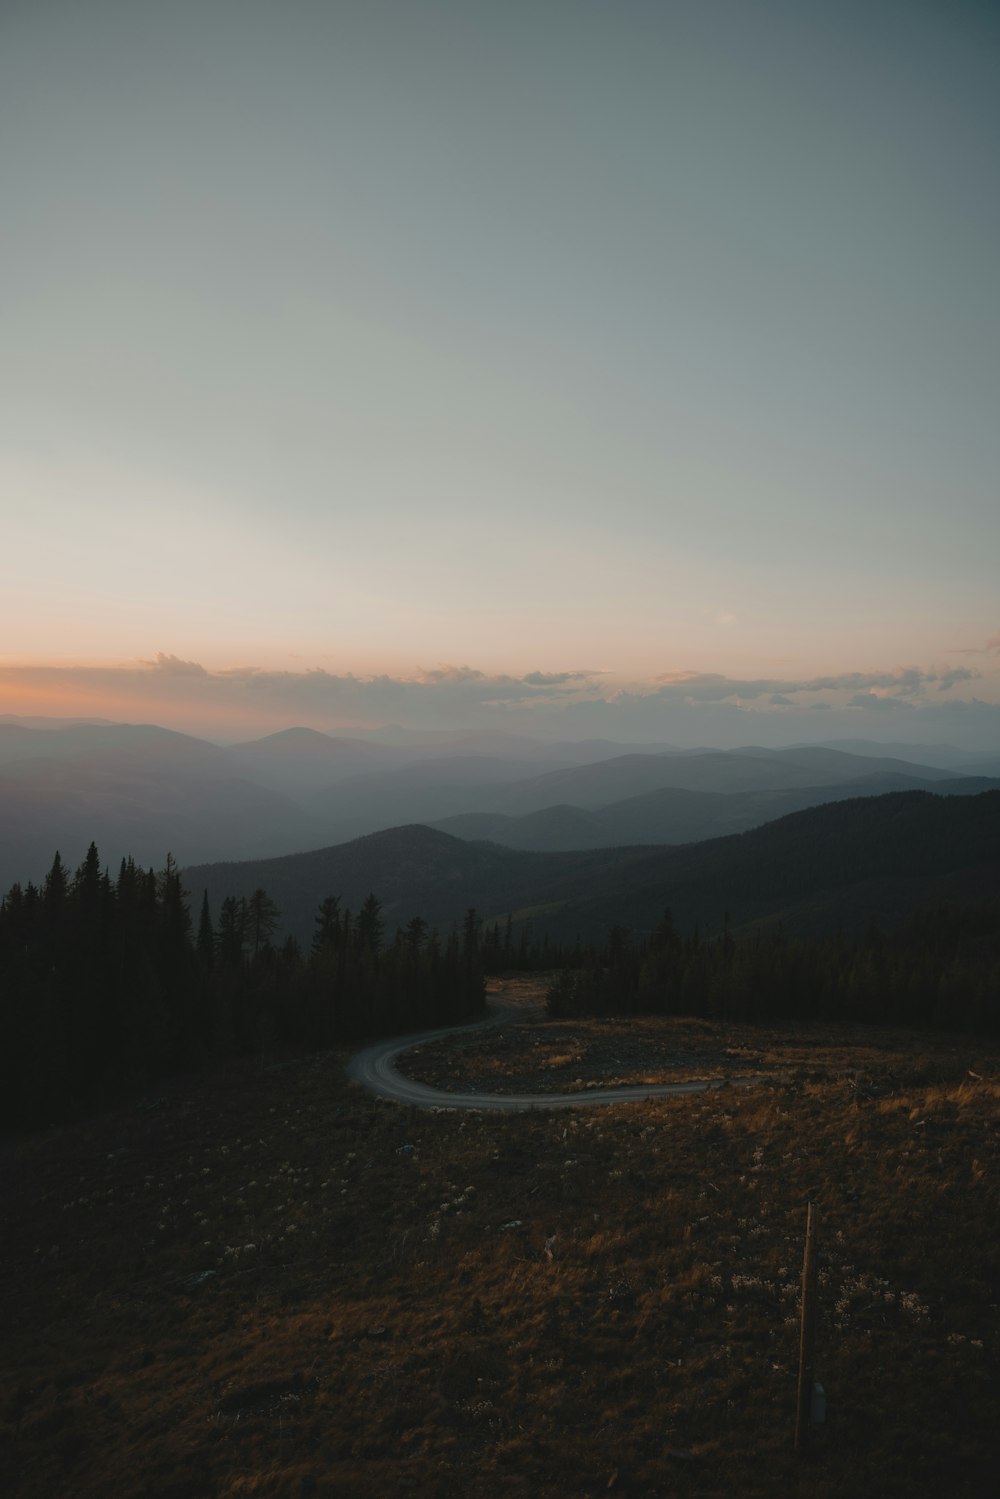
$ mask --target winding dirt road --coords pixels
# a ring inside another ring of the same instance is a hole
[[[524,1111],[536,1109],[574,1108],[639,1101],[658,1097],[700,1093],[729,1086],[748,1086],[763,1080],[761,1076],[610,1087],[571,1093],[497,1094],[473,1091],[461,1092],[442,1091],[404,1076],[396,1069],[396,1059],[411,1048],[475,1030],[516,1022],[533,1011],[524,1005],[489,1000],[491,1013],[481,1020],[462,1026],[451,1026],[380,1041],[354,1055],[347,1066],[351,1077],[376,1095],[393,1101],[424,1107],[470,1110]]]

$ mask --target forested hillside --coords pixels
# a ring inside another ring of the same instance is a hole
[[[115,878],[103,868],[94,843],[72,876],[57,853],[42,886],[14,884],[0,904],[0,1094],[5,1122],[43,1122],[98,1105],[163,1073],[225,1057],[290,1045],[319,1047],[454,1021],[482,1007],[484,968],[560,966],[577,971],[554,991],[556,1008],[650,1010],[740,1018],[831,1015],[918,1024],[992,1026],[997,1008],[996,902],[1000,895],[1000,792],[973,797],[904,793],[813,808],[737,837],[676,849],[534,854],[463,842],[424,828],[404,828],[312,854],[274,861],[182,871],[170,856],[159,872],[124,859]]]
[[[788,930],[816,933],[863,929],[872,916],[891,924],[919,906],[1000,895],[1000,791],[971,796],[939,796],[921,791],[857,798],[807,809],[738,835],[674,848],[632,847],[553,853],[519,851],[488,843],[469,843],[420,826],[399,828],[310,853],[260,861],[188,868],[185,877],[194,892],[206,888],[215,906],[228,893],[248,895],[257,887],[267,888],[282,909],[286,931],[306,940],[315,906],[327,890],[337,890],[354,905],[372,888],[379,892],[391,921],[401,921],[417,908],[433,923],[457,919],[472,904],[491,922],[512,913],[516,928],[530,921],[536,934],[562,944],[584,943],[614,923],[648,937],[669,904],[681,930],[719,931],[727,911],[733,927],[781,919]]]

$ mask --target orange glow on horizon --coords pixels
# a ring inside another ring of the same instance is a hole
[[[39,684],[36,680],[4,681],[0,667],[0,714],[17,718],[102,719],[120,723],[151,724],[210,739],[231,734],[252,737],[296,725],[334,733],[343,728],[376,729],[381,723],[367,722],[359,712],[347,722],[335,715],[285,708],[270,702],[224,702],[215,698],[199,703],[191,695],[166,698],[136,691],[115,693],[103,685],[90,688],[61,679],[52,685]]]

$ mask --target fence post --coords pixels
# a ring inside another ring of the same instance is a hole
[[[811,1414],[814,1378],[817,1278],[816,1228],[818,1216],[816,1206],[811,1200],[807,1206],[806,1236],[803,1262],[798,1385],[795,1433],[795,1450],[802,1450],[806,1443]]]

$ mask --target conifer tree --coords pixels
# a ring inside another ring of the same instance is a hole
[[[238,968],[242,962],[247,929],[247,912],[245,899],[229,896],[224,899],[221,906],[216,941],[218,956],[222,964],[231,968]]]
[[[262,888],[257,888],[246,903],[247,921],[247,934],[254,959],[258,956],[262,947],[268,943],[278,924],[279,914],[278,907]]]
[[[43,893],[43,908],[45,924],[50,936],[57,938],[61,933],[65,920],[68,896],[68,884],[66,872],[58,849],[45,881]]]
[[[200,912],[196,942],[196,951],[200,967],[206,972],[210,972],[214,964],[215,952],[215,935],[211,919],[207,889],[204,889]]]
[[[327,951],[336,951],[341,945],[342,934],[339,910],[340,902],[338,896],[328,896],[322,901],[314,922],[316,928],[312,941],[312,954],[315,958]]]
[[[384,923],[381,918],[382,905],[373,892],[366,897],[359,912],[355,932],[355,940],[359,952],[367,952],[374,956],[379,953],[384,927]]]
[[[99,902],[101,874],[99,855],[95,843],[91,841],[84,862],[77,868],[72,887],[73,898],[78,908],[89,913],[95,913]]]
[[[423,946],[427,933],[427,924],[420,916],[414,916],[407,925],[404,932],[404,942],[412,954],[419,954]]]

